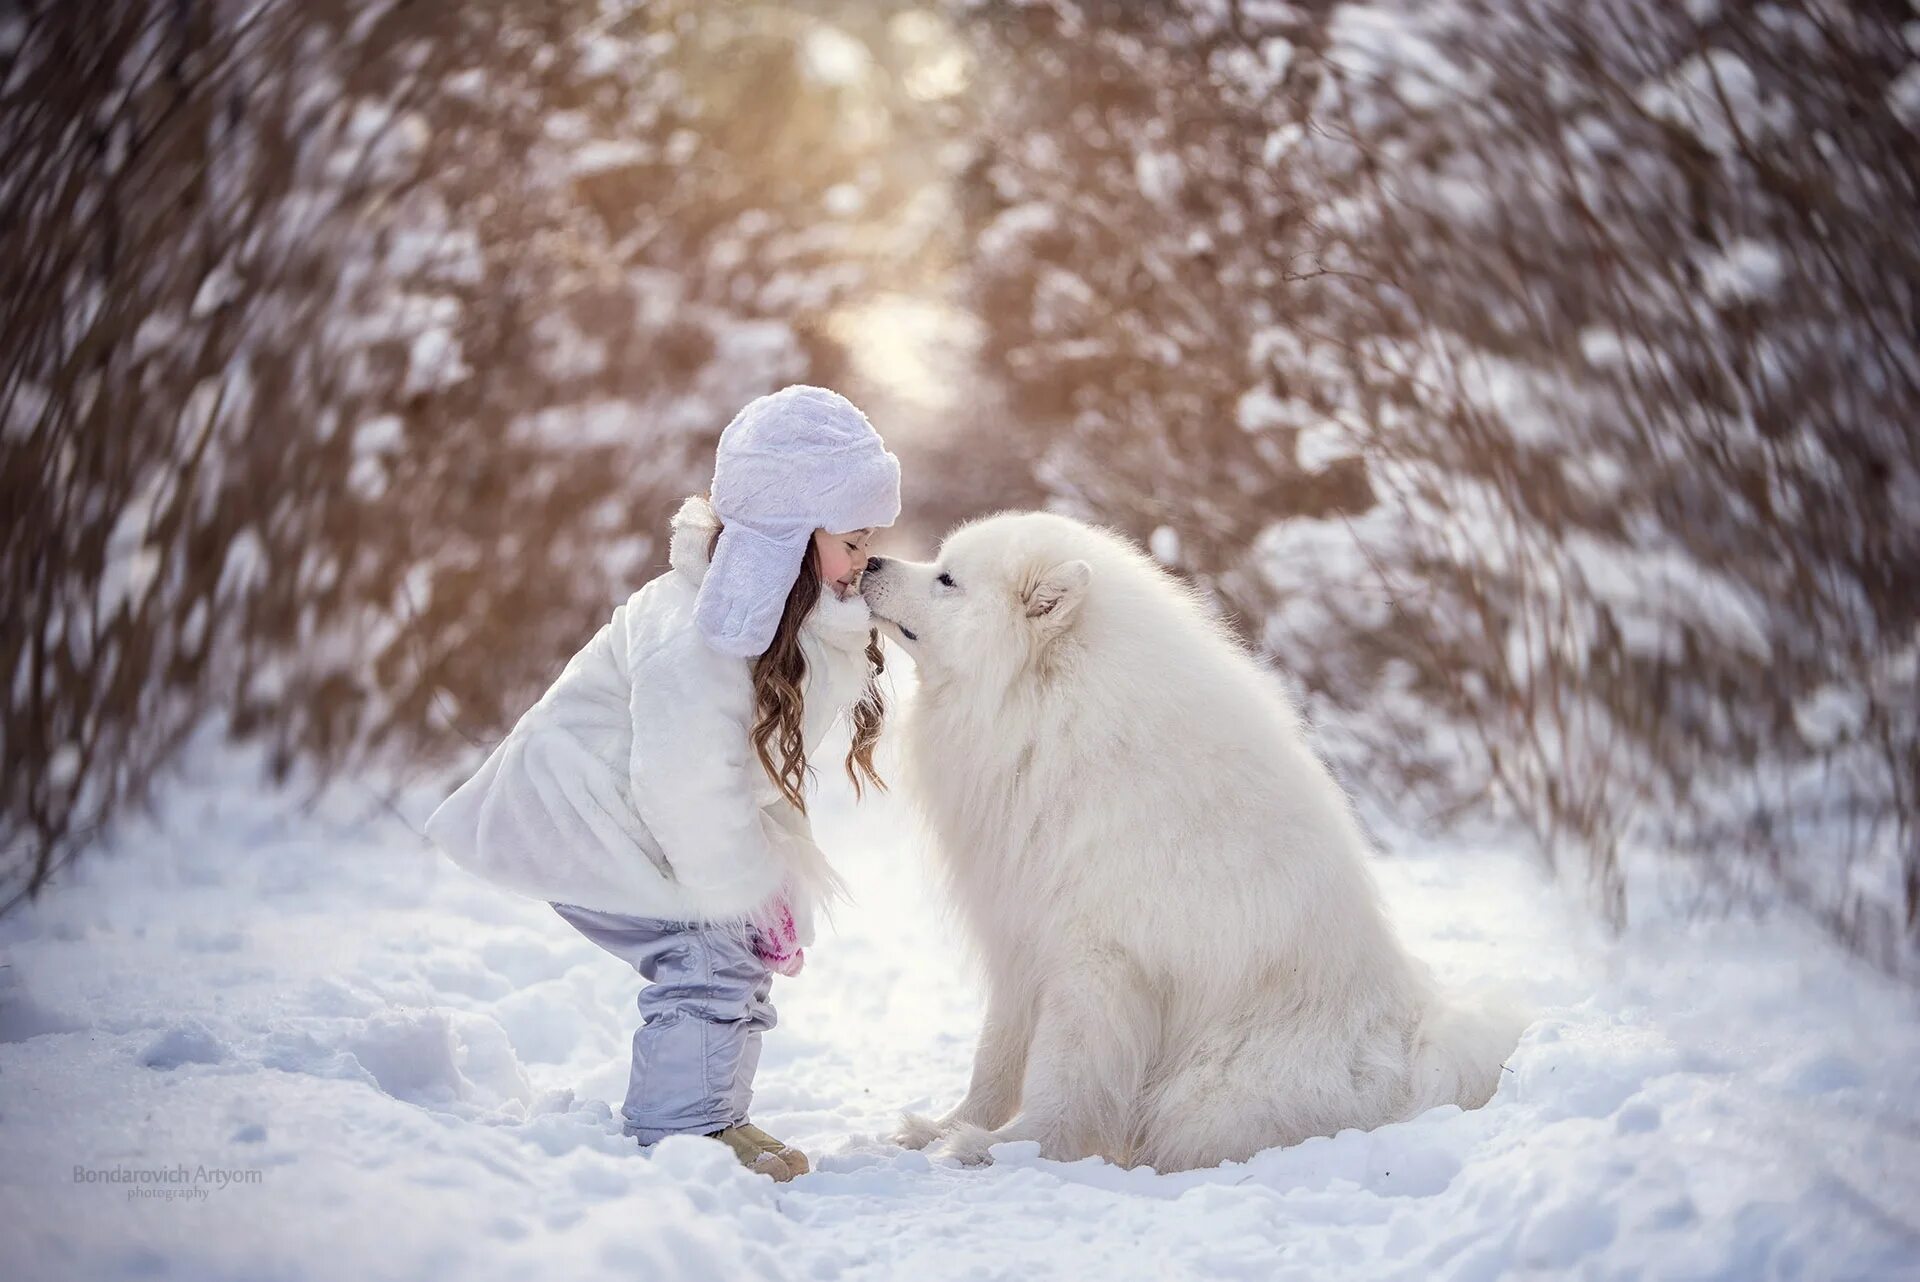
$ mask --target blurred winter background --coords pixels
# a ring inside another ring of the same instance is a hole
[[[1300,692],[1352,789],[1408,826],[1516,825],[1615,922],[1631,914],[1641,856],[1683,865],[1701,909],[1786,900],[1885,969],[1912,973],[1920,920],[1920,16],[1906,3],[1645,2],[864,4],[232,2],[93,0],[0,8],[0,472],[5,590],[0,900],[29,897],[157,788],[189,732],[209,721],[270,746],[274,768],[414,776],[499,735],[620,597],[663,567],[662,514],[704,481],[716,432],[744,400],[793,379],[839,386],[868,408],[908,465],[907,549],[973,512],[1043,503],[1122,528],[1209,589]]]
[[[624,595],[664,567],[663,519],[678,496],[704,488],[715,436],[741,402],[792,380],[831,384],[863,404],[906,464],[907,517],[887,545],[912,552],[970,513],[1042,504],[1121,528],[1206,588],[1300,698],[1369,821],[1414,843],[1505,843],[1550,867],[1589,920],[1630,929],[1640,911],[1776,922],[1784,941],[1822,936],[1896,981],[1920,976],[1920,22],[1909,0],[1215,0],[884,3],[536,0],[466,5],[382,0],[11,0],[0,4],[0,747],[0,900],[17,923],[96,862],[124,823],[167,795],[208,736],[248,744],[290,810],[345,779],[377,808],[473,764]]]

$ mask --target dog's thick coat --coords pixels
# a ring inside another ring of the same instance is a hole
[[[1035,513],[998,516],[957,530],[934,564],[874,562],[863,588],[874,613],[917,659],[921,689],[905,724],[905,782],[931,822],[954,899],[984,959],[989,1004],[966,1099],[939,1122],[910,1117],[900,1138],[916,1147],[946,1135],[950,1151],[978,1161],[999,1141],[1036,1139],[1044,1156],[1068,1160],[1091,1154],[1166,1171],[1207,1166],[1349,1127],[1371,1128],[1446,1103],[1475,1108],[1489,1100],[1517,1029],[1444,1001],[1389,927],[1368,870],[1366,844],[1344,794],[1308,745],[1295,709],[1277,685],[1190,592],[1123,539],[1062,517]]]

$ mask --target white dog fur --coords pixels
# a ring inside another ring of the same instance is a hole
[[[916,659],[921,686],[903,735],[904,780],[932,826],[952,895],[984,962],[988,1005],[967,1096],[939,1121],[907,1115],[899,1141],[917,1148],[944,1136],[948,1152],[979,1162],[997,1142],[1035,1139],[1046,1158],[1094,1156],[1168,1171],[1208,1166],[1350,1127],[1372,1128],[1445,1103],[1475,1108],[1489,1100],[1519,1027],[1440,1000],[1424,968],[1402,949],[1379,904],[1363,835],[1340,788],[1309,747],[1291,701],[1194,595],[1122,538],[1055,515],[1029,513],[997,516],[955,531],[933,564],[877,561],[862,588],[875,616]]]

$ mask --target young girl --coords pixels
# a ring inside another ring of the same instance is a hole
[[[673,520],[669,570],[625,601],[471,778],[428,819],[428,836],[459,864],[509,889],[546,900],[589,939],[633,965],[643,977],[624,1129],[645,1146],[673,1133],[715,1136],[752,1169],[783,1181],[810,1169],[806,1157],[746,1121],[762,1032],[774,1026],[770,976],[800,971],[816,906],[838,886],[806,819],[807,757],[841,713],[851,710],[850,778],[878,783],[871,760],[884,708],[873,680],[882,667],[877,635],[855,589],[873,528],[890,525],[899,513],[899,465],[859,409],[833,391],[796,385],[748,404],[721,434],[710,498],[688,498]]]

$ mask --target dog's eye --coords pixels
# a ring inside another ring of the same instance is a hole
[[[956,586],[952,577],[949,573],[943,572],[938,576],[937,580],[942,586],[952,587]]]

